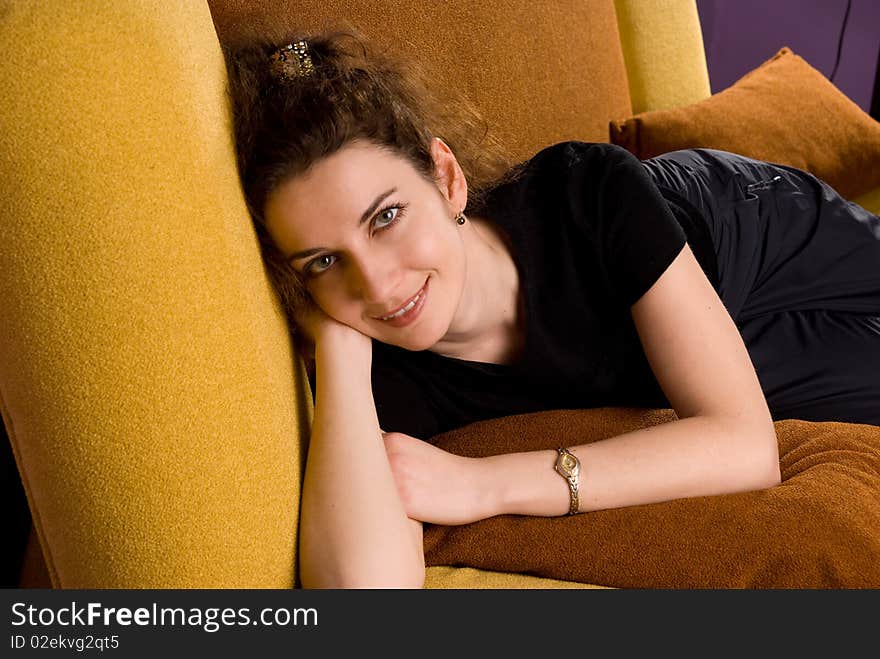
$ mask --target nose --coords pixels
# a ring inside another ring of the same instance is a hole
[[[381,310],[387,309],[388,305],[396,301],[392,296],[403,294],[399,291],[400,275],[400,269],[392,259],[373,256],[369,258],[350,259],[350,267],[349,282],[351,293],[377,312]]]

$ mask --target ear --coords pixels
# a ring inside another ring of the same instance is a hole
[[[464,210],[467,202],[467,183],[463,172],[450,148],[439,137],[433,137],[431,143],[431,153],[435,169],[435,179],[441,193],[447,200],[454,215]]]

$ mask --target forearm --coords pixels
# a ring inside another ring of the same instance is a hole
[[[400,500],[386,454],[372,396],[369,359],[345,350],[345,346],[329,341],[316,347],[316,404],[303,487],[300,538],[302,584],[307,587],[391,587],[420,586],[424,575],[424,562],[421,544],[414,541],[412,525]]]
[[[631,432],[608,439],[570,448],[580,460],[579,501],[581,512],[659,502],[681,498],[721,494],[767,488],[779,483],[778,457],[775,434],[764,425],[746,426],[711,417],[696,416]],[[569,506],[569,489],[567,483],[552,469],[557,455],[555,451],[534,451],[495,456],[485,459],[487,482],[495,494],[498,513],[550,516],[565,514]]]

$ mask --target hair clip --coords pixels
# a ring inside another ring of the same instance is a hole
[[[314,71],[313,63],[308,50],[308,45],[306,41],[302,40],[297,42],[285,45],[275,51],[270,57],[270,65],[274,76],[282,82],[290,82],[297,78],[311,75]]]

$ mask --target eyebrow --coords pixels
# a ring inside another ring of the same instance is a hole
[[[384,192],[379,194],[370,205],[363,213],[357,225],[361,225],[371,217],[383,200],[397,191],[396,186]],[[326,250],[320,247],[295,252],[287,258],[287,262],[291,263]]]

